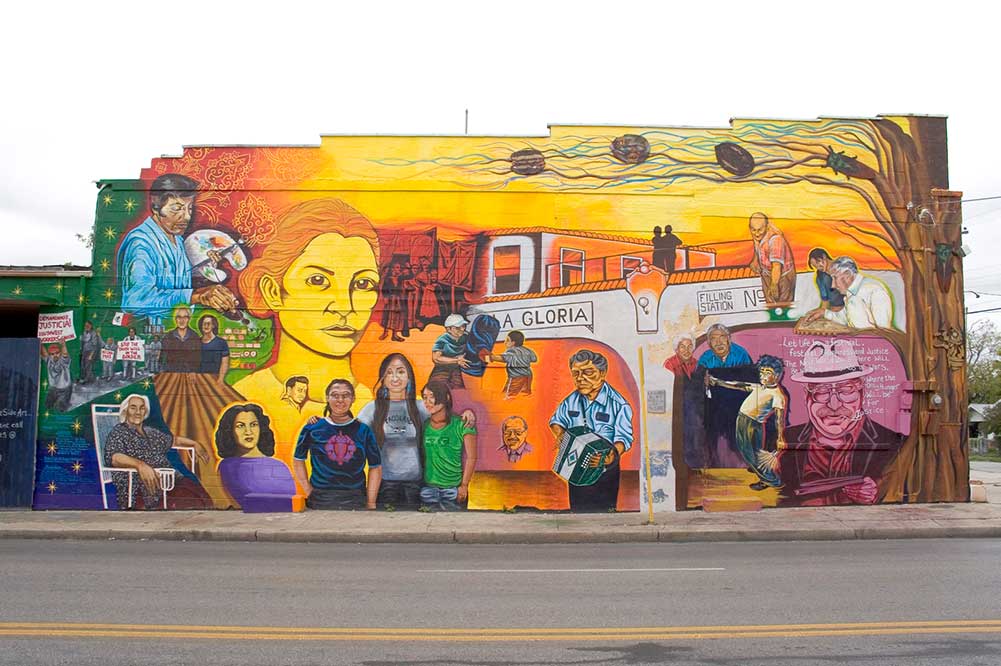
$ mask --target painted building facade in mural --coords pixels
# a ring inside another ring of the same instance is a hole
[[[97,206],[93,276],[73,305],[73,339],[45,345],[35,505],[119,509],[240,507],[247,512],[318,508],[619,510],[692,508],[714,497],[743,498],[773,507],[967,499],[959,199],[948,187],[944,118],[886,117],[873,120],[734,121],[729,129],[555,127],[543,138],[421,137],[324,137],[318,147],[188,147],[180,157],[157,158],[132,181],[102,181]],[[81,469],[69,477],[53,459],[64,447],[78,452]]]

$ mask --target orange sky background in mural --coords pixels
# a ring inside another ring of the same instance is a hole
[[[764,211],[784,233],[793,250],[799,272],[808,272],[807,255],[812,248],[823,247],[833,256],[849,255],[865,270],[893,270],[899,261],[862,197],[847,186],[867,188],[871,183],[838,181],[839,187],[825,187],[805,182],[783,185],[736,181],[724,187],[700,179],[682,180],[649,192],[630,186],[613,190],[582,190],[567,182],[558,192],[546,188],[544,180],[518,179],[499,188],[475,161],[496,151],[498,143],[541,146],[566,141],[565,133],[602,135],[622,128],[552,128],[552,138],[323,136],[319,147],[187,148],[181,157],[156,159],[141,177],[148,179],[169,171],[187,174],[218,193],[206,193],[202,212],[224,225],[236,215],[238,207],[261,214],[261,201],[267,202],[264,218],[299,200],[328,196],[343,199],[372,221],[377,229],[436,229],[441,240],[456,240],[485,229],[550,226],[574,230],[612,232],[649,240],[653,224],[670,225],[686,244],[714,247],[718,265],[745,265],[751,258],[751,245],[745,216],[748,209]],[[725,131],[713,130],[713,140],[722,140]],[[684,130],[690,137],[701,135],[695,130]]]

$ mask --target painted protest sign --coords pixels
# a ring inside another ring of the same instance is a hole
[[[57,313],[41,313],[38,317],[38,337],[42,343],[46,344],[72,340],[76,338],[73,321],[73,311],[68,311]]]
[[[117,359],[125,361],[145,361],[145,342],[141,339],[131,339],[125,338],[117,343]]]

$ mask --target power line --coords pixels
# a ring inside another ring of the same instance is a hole
[[[976,219],[995,213],[1000,210],[1001,210],[1001,206],[995,206],[981,211],[974,214],[968,215],[964,214],[963,219],[963,223]]]
[[[982,198],[963,199],[959,202],[963,203],[983,201],[1001,199],[1001,195],[993,195],[995,196],[981,197]]]

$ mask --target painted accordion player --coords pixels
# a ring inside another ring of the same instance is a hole
[[[613,444],[587,428],[582,426],[575,426],[566,430],[561,438],[558,452],[555,458],[552,471],[574,486],[589,486],[595,484],[605,471],[604,459],[611,455],[615,455]],[[595,467],[591,466],[593,459],[602,457],[602,463]]]

